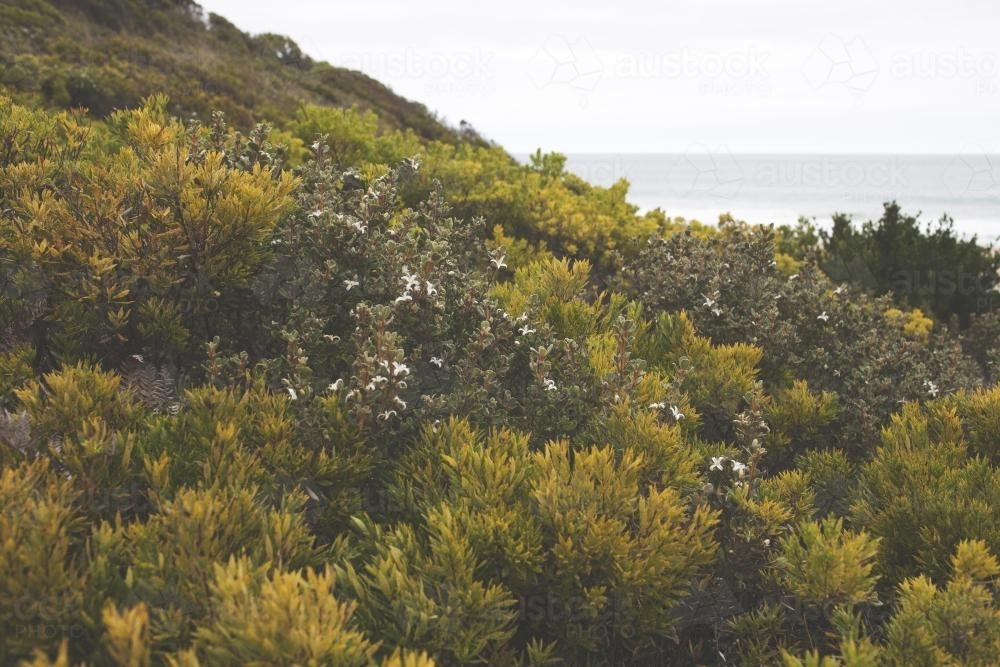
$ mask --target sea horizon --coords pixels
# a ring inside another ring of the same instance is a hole
[[[644,211],[660,208],[670,217],[715,224],[722,213],[755,224],[793,225],[803,216],[821,228],[830,227],[834,213],[845,213],[858,223],[880,218],[884,202],[897,201],[905,213],[918,216],[923,225],[934,224],[945,214],[953,220],[955,232],[966,239],[974,235],[981,243],[996,244],[1000,239],[1000,155],[974,148],[958,153],[816,153],[735,153],[696,147],[683,153],[566,153],[566,170],[596,185],[609,186],[623,177],[630,182],[628,201]],[[513,154],[520,162],[529,162],[529,154]]]

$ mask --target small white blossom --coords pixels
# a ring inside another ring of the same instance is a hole
[[[661,410],[666,409],[667,405],[663,402],[655,402],[648,405],[649,409],[654,409]]]
[[[545,389],[547,391],[553,391],[557,389],[556,383],[550,378],[546,378],[544,381]]]
[[[822,320],[823,322],[827,322],[830,318],[826,311],[824,310],[821,314],[817,316],[817,320]]]
[[[327,388],[331,391],[340,391],[344,386],[344,380],[341,378],[335,382],[330,384]]]
[[[356,280],[351,279],[347,279],[343,281],[343,283],[347,291],[349,291],[355,287],[359,286],[360,282]]]
[[[838,286],[834,291],[834,294],[839,295],[841,295],[845,290],[846,289],[844,285],[840,285],[842,286]]]
[[[309,214],[309,217],[314,218],[318,218],[322,216],[324,212],[322,210],[318,209],[313,211]]]
[[[674,420],[677,421],[684,419],[684,414],[680,412],[680,411],[677,405],[671,405],[670,408],[671,414]]]
[[[394,396],[394,401],[401,409],[405,410],[407,406],[406,402],[398,396]]]
[[[788,278],[789,281],[797,279],[800,276],[797,273],[792,275]]]
[[[352,225],[358,232],[363,233],[367,232],[367,227],[364,223],[359,220],[352,221]]]
[[[391,417],[398,416],[398,413],[394,410],[386,410],[378,415],[378,419],[382,421],[388,421]]]
[[[443,359],[439,357],[431,357],[430,362],[433,365],[440,369],[443,365]]]
[[[405,302],[412,301],[411,294],[405,293],[395,299],[394,303],[401,303]]]
[[[763,545],[766,547],[770,547],[771,543],[771,541],[769,538],[765,538],[763,541]]]
[[[702,294],[704,300],[703,305],[708,308],[713,308],[716,304],[716,300]]]
[[[737,473],[742,477],[747,467],[746,465],[734,459],[731,463],[733,471]]]
[[[425,281],[425,290],[428,296],[435,296],[438,292],[437,288],[429,281]]]
[[[421,283],[417,275],[409,272],[408,267],[404,266],[402,271],[403,271],[401,278],[404,283],[406,293],[419,289]]]
[[[507,268],[507,264],[505,262],[506,256],[501,254],[498,258],[496,257],[490,260],[491,262],[498,271],[503,268]]]
[[[711,459],[710,471],[715,470],[721,471],[724,469],[723,465],[727,457],[721,456],[712,456]]]
[[[296,390],[292,387],[287,387],[287,391],[290,397],[290,399],[294,401],[298,399],[298,396]]]
[[[527,335],[531,334],[536,333],[536,330],[528,325],[523,325],[519,330],[521,335]]]
[[[936,398],[939,393],[939,389],[935,382],[929,380],[925,380],[923,384],[928,393],[931,398]]]
[[[392,370],[393,377],[405,376],[404,377],[409,375],[410,371],[409,367],[404,363],[392,362],[391,366]]]
[[[716,307],[713,307],[711,311],[716,317],[721,316],[722,312],[723,312],[720,308]]]

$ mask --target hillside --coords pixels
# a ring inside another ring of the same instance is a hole
[[[205,120],[213,110],[222,110],[236,126],[247,127],[256,120],[287,121],[303,103],[345,107],[353,105],[376,112],[387,127],[412,130],[425,139],[455,140],[457,134],[434,117],[423,105],[401,98],[385,86],[362,73],[311,60],[291,39],[276,35],[247,35],[221,16],[206,12],[191,0],[0,0],[0,87],[16,99],[61,108],[86,106],[95,117],[103,117],[114,108],[135,107],[144,96],[164,92],[171,100],[171,111],[182,117],[196,116]]]

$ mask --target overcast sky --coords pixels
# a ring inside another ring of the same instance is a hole
[[[312,57],[366,72],[404,96],[422,102],[454,125],[462,119],[515,154],[540,148],[562,152],[681,153],[694,144],[726,147],[730,152],[957,153],[970,144],[995,150],[1000,142],[1000,5],[994,0],[931,2],[923,0],[842,0],[831,2],[721,0],[676,2],[650,0],[578,1],[572,9],[541,1],[509,0],[502,2],[357,0],[353,2],[233,0],[203,0],[202,5],[251,33],[273,32],[290,36]]]

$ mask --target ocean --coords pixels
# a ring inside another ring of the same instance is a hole
[[[848,213],[858,223],[879,218],[885,201],[897,200],[906,214],[920,214],[922,223],[936,222],[944,213],[953,218],[956,231],[965,238],[974,235],[984,244],[1000,243],[1000,156],[972,147],[957,155],[815,155],[801,154],[767,155],[733,154],[720,150],[693,149],[683,154],[568,154],[566,169],[597,185],[609,185],[622,177],[630,181],[629,200],[643,211],[659,207],[669,216],[715,224],[720,213],[728,212],[738,219],[753,223],[793,224],[801,217],[809,218],[821,227],[829,227],[833,213]]]

